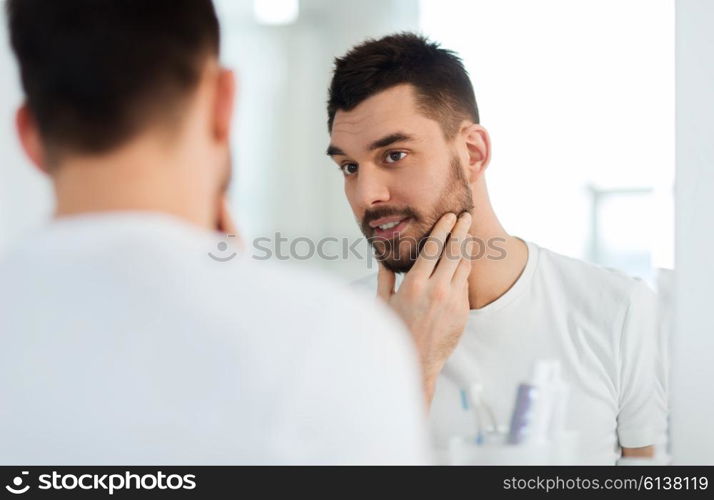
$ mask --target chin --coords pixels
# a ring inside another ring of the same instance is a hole
[[[418,253],[411,249],[411,251],[407,252],[401,252],[397,258],[390,257],[382,258],[377,257],[380,262],[389,270],[395,273],[401,274],[402,273],[407,273],[413,266],[415,264]]]
[[[389,270],[399,274],[408,272],[413,267],[426,240],[425,236],[419,239],[407,236],[400,236],[399,239],[386,242],[373,243],[373,247],[377,260],[383,264]],[[399,247],[398,252],[395,247]]]

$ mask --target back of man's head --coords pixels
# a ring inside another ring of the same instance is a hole
[[[219,25],[211,0],[7,0],[7,12],[12,46],[18,60],[26,102],[50,158],[74,153],[100,154],[120,146],[150,124],[161,123],[169,127],[175,122],[186,97],[197,85],[208,58],[217,57],[219,48]]]

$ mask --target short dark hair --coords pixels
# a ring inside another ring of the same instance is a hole
[[[370,39],[352,49],[343,57],[335,59],[334,72],[329,91],[328,108],[328,130],[331,131],[335,115],[338,110],[349,111],[371,96],[400,84],[410,84],[415,88],[419,107],[425,115],[439,121],[447,138],[453,137],[462,120],[467,119],[479,124],[479,114],[472,84],[461,60],[454,52],[441,48],[439,44],[415,33],[404,32],[387,36],[380,39]]]
[[[180,110],[181,99],[196,86],[207,58],[219,52],[219,25],[212,0],[8,0],[6,5],[11,43],[19,64],[21,80],[28,106],[50,151],[100,153],[118,146],[127,141],[152,119],[165,118],[168,124]]]

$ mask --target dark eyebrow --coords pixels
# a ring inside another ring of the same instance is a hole
[[[400,142],[412,140],[413,137],[403,133],[397,132],[386,136],[373,142],[369,147],[369,150],[373,150],[385,147],[390,145],[396,142]]]
[[[370,144],[368,148],[370,151],[388,146],[394,143],[413,140],[413,137],[407,134],[400,132],[396,132],[379,139]],[[328,156],[340,155],[345,156],[347,155],[339,148],[333,145],[329,145],[326,152]]]
[[[328,156],[332,156],[339,155],[346,156],[346,154],[339,148],[335,146],[331,145],[329,145],[327,149],[326,153]]]

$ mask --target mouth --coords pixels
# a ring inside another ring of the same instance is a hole
[[[391,239],[403,231],[411,221],[411,217],[390,216],[378,219],[369,223],[369,225],[372,229],[375,237],[386,239]]]

